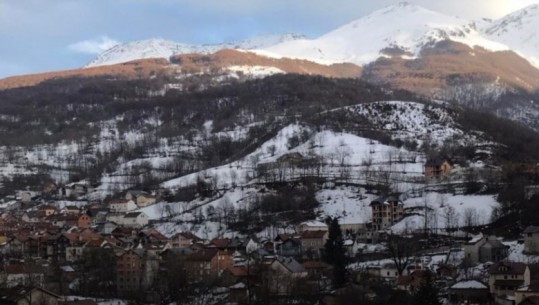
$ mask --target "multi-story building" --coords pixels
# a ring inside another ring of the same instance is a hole
[[[489,272],[489,288],[492,295],[498,299],[505,300],[510,300],[514,298],[516,290],[520,287],[530,285],[530,269],[525,263],[503,262],[498,262],[490,267]]]
[[[117,284],[117,290],[120,295],[128,295],[133,292],[143,291],[149,288],[152,284],[159,270],[159,264],[158,257],[152,253],[144,250],[145,249],[131,249],[117,256],[116,262]]]
[[[403,219],[403,214],[404,214],[402,201],[399,200],[398,196],[389,196],[385,197],[380,197],[372,201],[370,205],[372,210],[372,230],[382,230],[388,228]]]
[[[193,253],[187,256],[184,262],[189,275],[189,279],[192,281],[206,281],[220,276],[223,271],[233,266],[232,257],[231,252],[220,250],[216,248],[208,248]]]

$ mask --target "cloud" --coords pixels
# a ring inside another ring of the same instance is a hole
[[[97,38],[82,41],[69,45],[68,48],[73,51],[81,53],[90,54],[99,54],[106,50],[111,48],[119,44],[120,42],[105,35],[106,36],[101,36]]]

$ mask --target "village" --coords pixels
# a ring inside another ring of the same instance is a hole
[[[376,286],[413,295],[428,281],[435,287],[438,297],[446,304],[492,304],[515,305],[539,304],[539,266],[533,254],[539,254],[539,226],[528,226],[517,241],[509,241],[479,232],[452,235],[434,234],[425,227],[425,231],[398,234],[390,229],[407,217],[401,194],[385,194],[370,201],[370,222],[363,224],[340,224],[341,241],[346,262],[346,285],[336,288],[331,281],[334,275],[333,265],[327,262],[327,244],[331,234],[325,219],[303,221],[287,232],[275,232],[270,236],[244,236],[205,238],[189,231],[178,232],[172,235],[162,232],[142,209],[162,200],[159,193],[140,190],[129,190],[104,202],[93,202],[87,199],[93,187],[82,182],[59,186],[48,182],[41,192],[22,191],[3,200],[3,213],[0,219],[0,251],[3,257],[0,272],[0,294],[6,296],[0,304],[18,304],[29,297],[46,300],[46,304],[90,305],[100,300],[118,299],[146,303],[180,302],[210,304],[253,304],[257,300],[266,299],[275,304],[307,299],[325,304],[346,304],[346,298],[363,298],[367,304],[381,297]],[[452,164],[447,160],[426,160],[423,173],[431,179],[442,179],[451,172]],[[537,196],[536,188],[528,188],[530,196]],[[522,253],[509,253],[516,249]]]

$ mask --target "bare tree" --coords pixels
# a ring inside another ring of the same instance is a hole
[[[477,210],[474,208],[466,208],[464,211],[463,217],[464,221],[464,226],[467,227],[471,227],[477,225],[477,219],[478,215],[477,214]]]
[[[460,215],[459,214],[454,207],[450,206],[446,206],[444,210],[445,211],[444,216],[445,220],[446,228],[452,230],[452,229],[456,229],[458,227]]]
[[[412,257],[415,253],[417,247],[415,241],[411,239],[392,234],[390,234],[387,241],[388,250],[400,276],[411,261]]]

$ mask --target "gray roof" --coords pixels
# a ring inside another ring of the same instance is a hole
[[[307,270],[298,262],[294,259],[290,257],[280,257],[276,259],[292,273],[298,273],[307,272]]]

